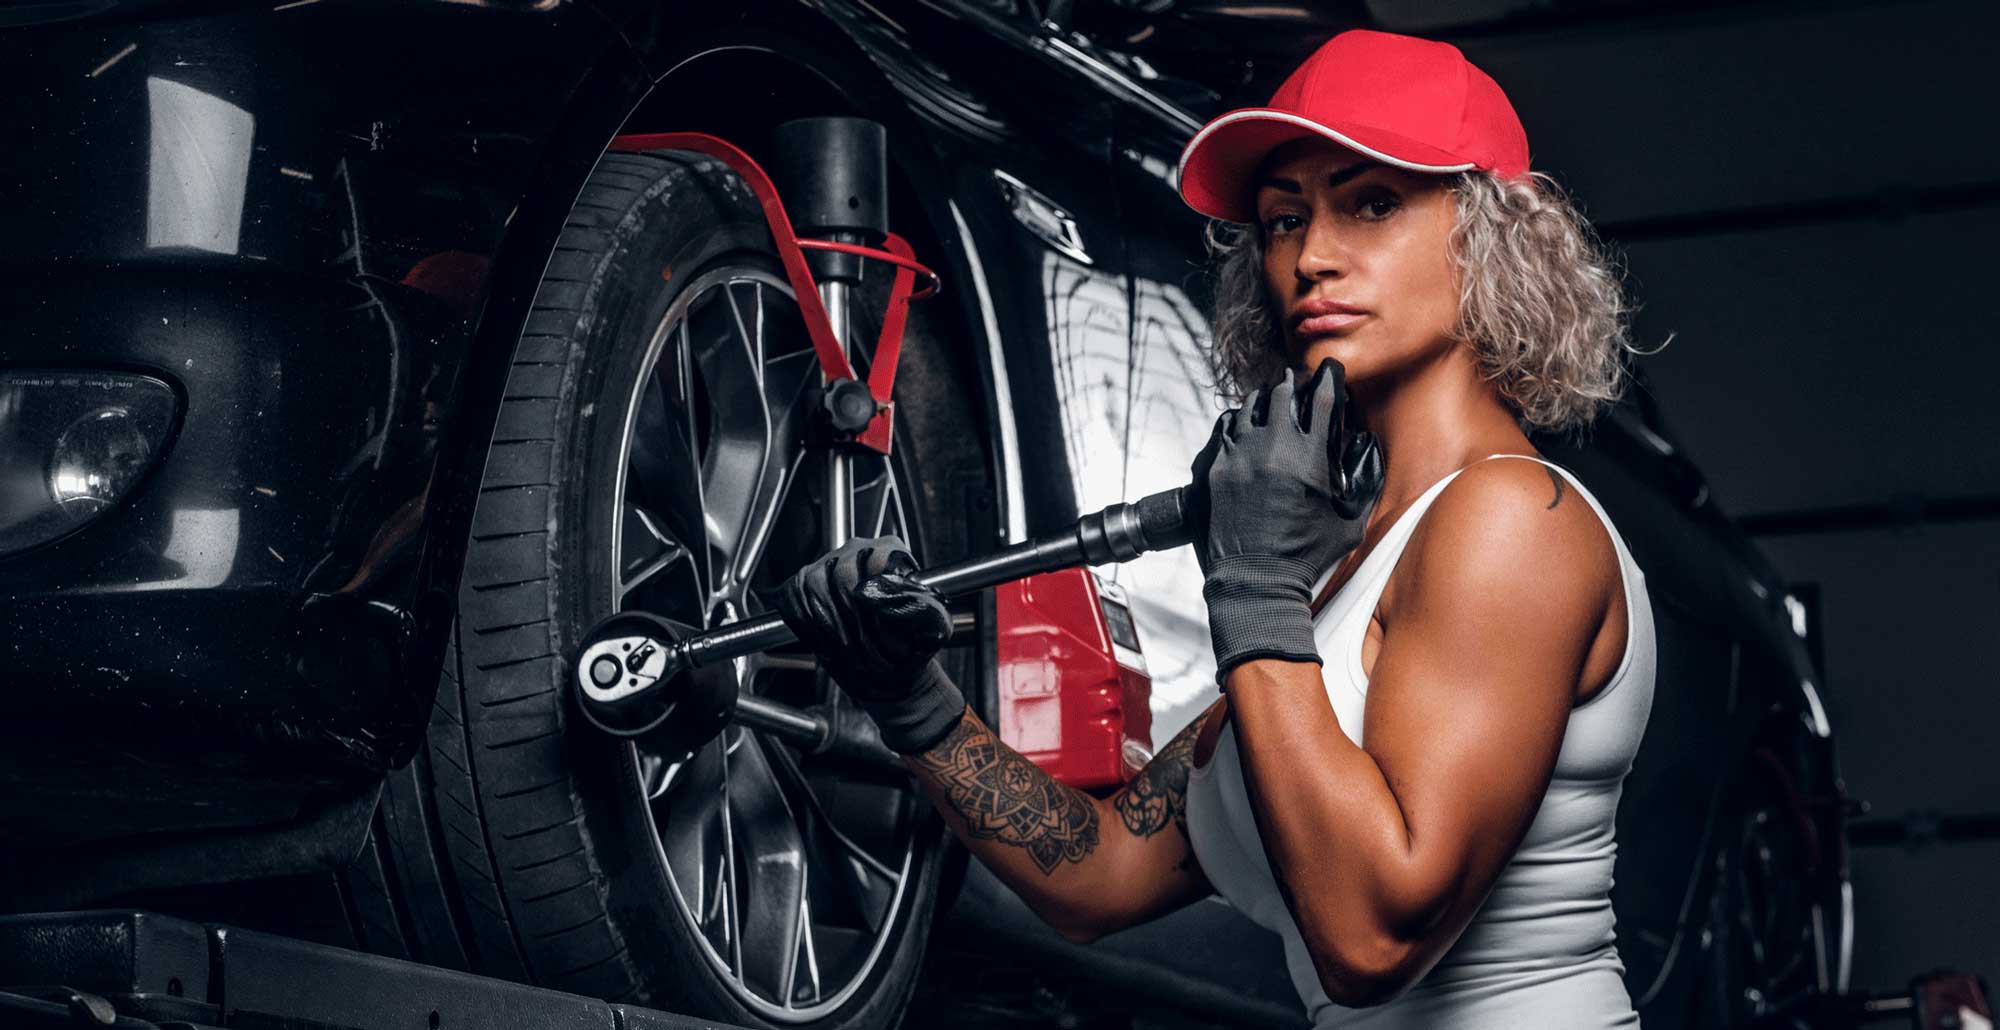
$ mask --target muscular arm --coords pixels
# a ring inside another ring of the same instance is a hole
[[[1211,892],[1196,864],[1185,832],[1185,797],[1193,743],[1203,720],[1198,718],[1163,749],[1133,780],[1109,799],[1099,799],[1061,784],[1002,741],[970,711],[936,747],[907,761],[959,840],[1063,936],[1082,942],[1170,911]]]
[[[1386,1001],[1423,974],[1463,931],[1526,831],[1547,787],[1590,642],[1604,619],[1617,577],[1615,554],[1588,508],[1572,494],[1549,505],[1550,485],[1539,469],[1505,461],[1466,472],[1436,503],[1407,548],[1379,610],[1386,632],[1371,675],[1360,749],[1346,737],[1324,696],[1320,668],[1307,663],[1257,659],[1232,670],[1227,687],[1252,802],[1267,853],[1329,996],[1345,1005]]]

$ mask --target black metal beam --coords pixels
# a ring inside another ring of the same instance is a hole
[[[1990,494],[1938,499],[1915,497],[1901,498],[1882,503],[1830,507],[1740,516],[1735,520],[1744,532],[1754,537],[1859,531],[1994,520],[2000,518],[2000,495]]]
[[[1765,204],[1632,219],[1608,219],[1595,225],[1601,235],[1623,244],[1657,240],[1753,232],[1845,221],[1893,220],[1915,215],[1959,211],[2000,205],[2000,180],[1986,180],[1941,186],[1887,188],[1876,192],[1795,202]]]
[[[1895,817],[1850,820],[1846,826],[1849,843],[1855,846],[1875,846],[1897,844],[1918,847],[1930,844],[2000,840],[2000,812],[1945,814],[1929,811],[1918,811]]]

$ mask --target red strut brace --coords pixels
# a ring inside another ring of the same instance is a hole
[[[876,414],[856,438],[858,444],[885,455],[890,453],[893,436],[893,384],[906,322],[908,303],[935,295],[940,285],[936,272],[916,261],[907,242],[893,232],[885,234],[884,249],[797,236],[769,175],[743,150],[720,138],[703,133],[630,134],[614,138],[610,149],[623,152],[692,151],[720,160],[742,178],[759,201],[821,367],[828,381],[858,378],[833,328],[802,250],[807,249],[838,251],[893,264],[896,269],[866,385],[876,404]],[[911,293],[917,272],[930,280],[923,291]]]

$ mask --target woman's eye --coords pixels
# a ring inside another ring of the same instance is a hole
[[[1400,200],[1393,194],[1386,191],[1371,191],[1360,196],[1356,203],[1356,212],[1364,218],[1371,220],[1379,220],[1387,217],[1400,207]]]
[[[1293,214],[1278,214],[1270,217],[1264,223],[1266,231],[1269,235],[1278,235],[1297,229],[1305,223],[1300,216]]]

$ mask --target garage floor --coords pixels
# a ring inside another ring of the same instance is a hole
[[[1249,1024],[1218,1022],[1150,1003],[1146,993],[1121,986],[1111,988],[1057,972],[996,965],[991,959],[947,946],[934,947],[903,1026],[912,1028],[949,1027],[976,1030],[1035,1027],[1062,1030],[1217,1030]]]

